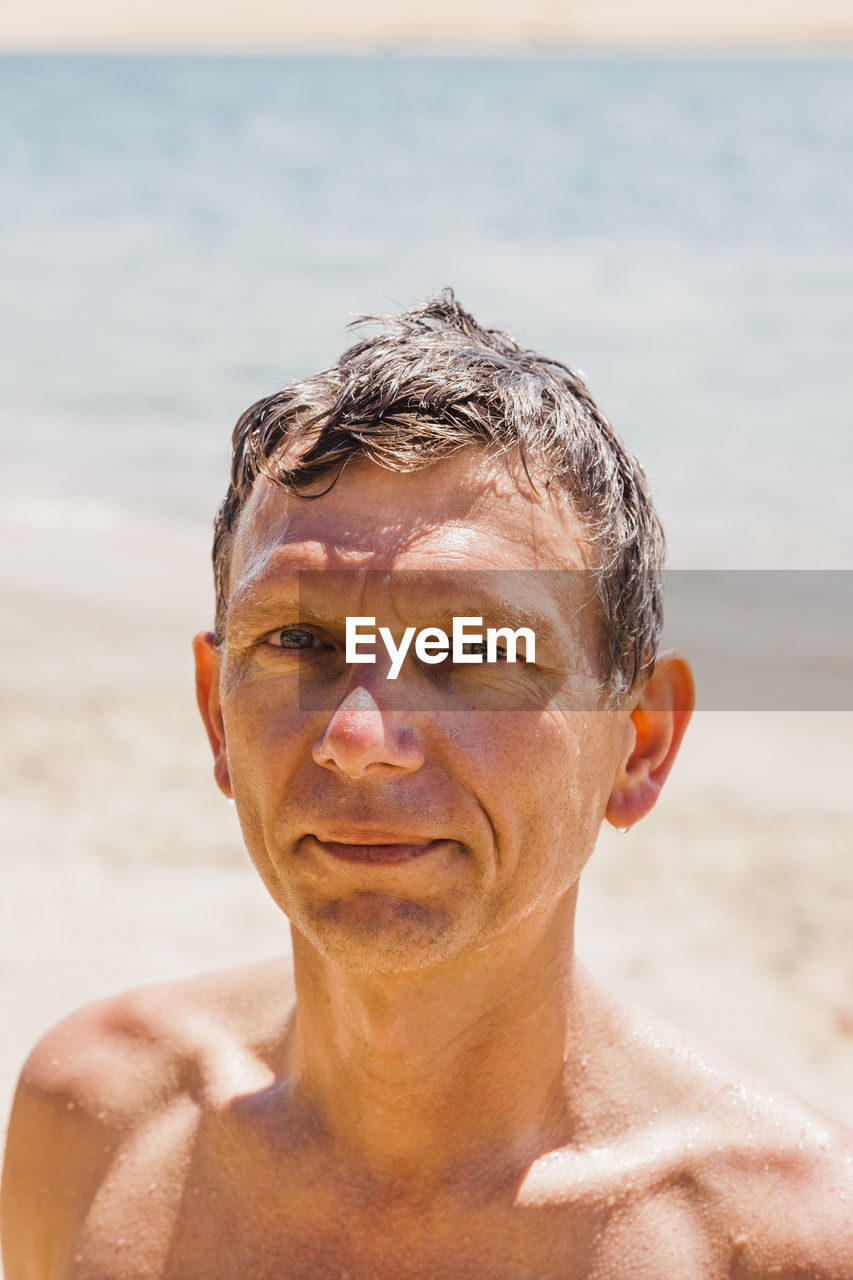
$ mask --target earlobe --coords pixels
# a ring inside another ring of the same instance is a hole
[[[214,634],[210,632],[200,632],[193,639],[197,701],[214,757],[214,774],[217,784],[224,795],[231,799],[232,793],[219,689],[219,654]]]
[[[691,667],[679,653],[669,652],[659,656],[653,673],[644,688],[630,716],[631,729],[625,754],[618,771],[605,814],[606,819],[614,826],[621,829],[632,826],[652,809],[674,762],[693,710],[695,694]]]

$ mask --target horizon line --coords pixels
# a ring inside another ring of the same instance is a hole
[[[505,42],[490,44],[447,43],[438,41],[386,42],[378,40],[360,42],[318,43],[253,42],[244,46],[227,43],[201,44],[177,41],[126,43],[120,42],[90,43],[86,42],[4,43],[0,37],[0,56],[156,56],[261,58],[282,56],[305,57],[423,56],[500,58],[519,55],[608,54],[634,55],[795,57],[800,56],[842,57],[853,53],[853,29],[852,25],[850,31],[827,38],[693,41],[687,40],[582,40]]]

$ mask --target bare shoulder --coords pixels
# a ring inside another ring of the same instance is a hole
[[[76,1234],[106,1173],[140,1133],[158,1129],[166,1146],[192,1131],[193,1116],[241,1087],[245,1079],[254,1082],[269,1075],[293,999],[290,961],[282,960],[223,971],[176,983],[151,985],[82,1007],[52,1028],[34,1048],[22,1070],[11,1113],[2,1183],[2,1237],[7,1280],[28,1280],[54,1274],[66,1242]]]
[[[722,1149],[707,1152],[706,1184],[728,1223],[727,1243],[731,1246],[731,1274],[745,1280],[767,1276],[808,1277],[812,1280],[853,1280],[853,1132],[787,1092],[743,1070],[728,1088],[730,1113],[719,1123],[712,1118],[707,1132]]]
[[[626,1031],[635,1044],[634,1065],[642,1064],[644,1087],[656,1097],[655,1113],[662,1124],[647,1137],[649,1147],[668,1154],[651,1179],[685,1202],[691,1202],[703,1221],[721,1265],[736,1280],[759,1280],[764,1277],[853,1280],[853,1131],[818,1112],[801,1099],[693,1037],[679,1031],[653,1015],[632,1006],[626,1014]]]

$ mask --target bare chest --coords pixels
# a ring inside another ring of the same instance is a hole
[[[295,1144],[245,1141],[197,1129],[165,1151],[155,1143],[127,1151],[104,1179],[63,1273],[63,1280],[221,1280],[237,1276],[261,1280],[477,1280],[643,1280],[671,1275],[687,1280],[728,1275],[728,1269],[691,1216],[664,1195],[627,1200],[615,1185],[606,1196],[596,1190],[567,1197],[563,1203],[529,1204],[512,1192],[496,1200],[462,1194],[417,1198],[405,1187],[373,1199],[348,1187],[334,1164]]]

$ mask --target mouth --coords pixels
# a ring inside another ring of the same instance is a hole
[[[428,854],[447,842],[437,840],[414,842],[397,840],[362,839],[353,838],[345,841],[331,840],[322,840],[313,835],[317,844],[330,856],[344,861],[371,864],[398,864],[413,861]]]

